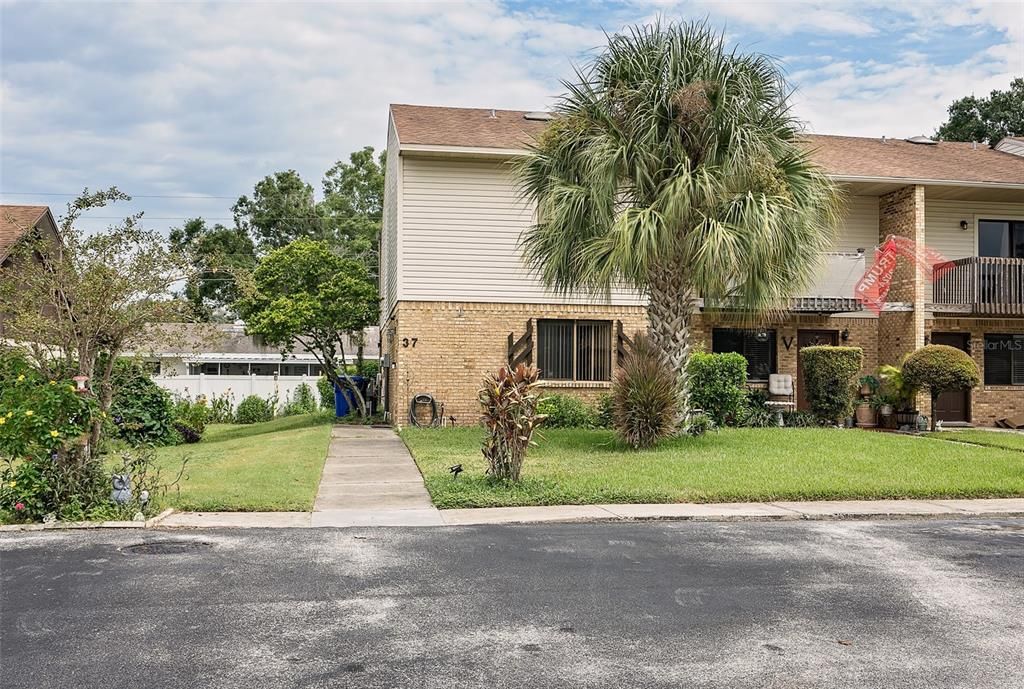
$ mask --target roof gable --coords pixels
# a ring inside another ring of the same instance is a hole
[[[9,205],[0,205],[0,260],[5,259],[18,241],[29,231],[37,226],[44,217],[49,214],[49,206]]]

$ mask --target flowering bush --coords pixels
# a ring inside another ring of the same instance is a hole
[[[157,385],[140,363],[127,359],[120,359],[115,362],[111,382],[114,390],[109,414],[113,421],[116,435],[132,444],[168,445],[174,442],[174,410],[172,400],[168,392]]]
[[[93,396],[77,392],[75,384],[67,380],[45,380],[21,355],[5,351],[0,356],[0,458],[4,463],[0,471],[0,509],[20,520],[38,520],[47,514],[80,516],[107,486],[101,460],[94,457],[88,444],[92,422],[100,412]]]

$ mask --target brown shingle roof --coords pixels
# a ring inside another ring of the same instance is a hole
[[[806,140],[813,150],[815,159],[829,173],[836,176],[1024,184],[1024,158],[979,145],[975,149],[971,143],[940,142],[934,145],[914,144],[903,140],[823,135],[807,135]],[[391,105],[391,112],[401,144],[504,149],[519,149],[545,129],[546,122],[524,119],[524,111],[500,110],[493,110],[407,105]]]
[[[836,176],[901,178],[932,180],[1024,184],[1024,158],[990,148],[982,144],[941,141],[933,145],[912,143],[898,139],[883,140],[874,138],[821,135],[807,136],[812,149],[814,159],[831,174]]]
[[[6,258],[12,248],[25,233],[35,227],[43,216],[48,212],[48,206],[6,205],[0,205],[0,260]]]
[[[545,129],[547,122],[523,119],[527,111],[496,110],[406,105],[391,105],[391,111],[401,144],[512,149],[519,149]]]

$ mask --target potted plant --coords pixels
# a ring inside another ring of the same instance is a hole
[[[875,427],[877,424],[875,410],[873,399],[875,397],[880,386],[880,381],[874,375],[866,375],[859,378],[860,393],[861,397],[857,404],[855,414],[858,427]]]
[[[879,368],[879,376],[885,396],[894,409],[895,424],[898,429],[908,425],[912,430],[916,427],[919,411],[916,406],[916,401],[918,389],[910,384],[905,380],[901,369],[891,365],[885,365]]]

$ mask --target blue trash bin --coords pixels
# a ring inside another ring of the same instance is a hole
[[[336,384],[335,389],[335,410],[337,419],[347,416],[356,405],[354,397],[349,390],[344,390]],[[350,378],[364,396],[365,399],[367,379],[361,376],[350,376]]]

